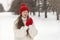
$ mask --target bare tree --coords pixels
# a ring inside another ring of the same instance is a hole
[[[40,0],[38,0],[38,17],[40,17],[40,9],[39,11],[40,7]]]
[[[4,9],[1,3],[0,5],[0,12],[4,12]]]
[[[53,15],[55,10],[56,12],[56,5],[55,0],[51,0],[51,4],[53,13]]]
[[[60,8],[60,0],[54,0],[56,4],[56,6],[55,4],[56,8],[57,20],[59,20]]]
[[[43,0],[43,10],[45,13],[45,18],[47,18],[47,7],[48,9],[47,4],[47,0]]]
[[[14,0],[12,3],[11,7],[9,11],[10,12],[15,12],[15,14],[19,14],[19,10],[21,2],[22,3],[26,3],[29,8],[30,8],[30,12],[33,12],[34,16],[35,15],[34,11],[35,13],[35,1],[31,0]]]
[[[57,20],[59,20],[59,12],[60,14],[59,10],[55,11],[57,12]]]
[[[34,16],[35,15],[36,7],[36,0],[33,0],[32,6],[32,10]]]

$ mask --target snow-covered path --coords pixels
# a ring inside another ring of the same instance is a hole
[[[51,13],[48,13],[48,18],[46,20],[44,17],[44,13],[41,13],[41,17],[38,17],[37,14],[39,13],[36,13],[36,16],[31,15],[31,16],[33,19],[36,27],[38,31],[38,35],[33,39],[36,40],[60,40],[60,19],[58,22],[56,19],[56,14],[53,15],[52,11]],[[0,33],[1,37],[0,35],[0,40],[14,40],[14,36],[13,32],[14,22],[18,16],[19,15],[13,15],[9,12],[2,12],[4,13],[0,13]]]

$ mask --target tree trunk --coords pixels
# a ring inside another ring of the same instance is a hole
[[[5,11],[1,3],[0,5],[0,12],[4,12]]]
[[[47,10],[45,10],[45,18],[47,18]]]
[[[40,17],[40,11],[38,14],[38,17]]]
[[[47,18],[47,2],[46,1],[48,0],[44,0],[43,7],[45,14],[45,18]]]
[[[59,20],[59,12],[57,10],[57,20]]]

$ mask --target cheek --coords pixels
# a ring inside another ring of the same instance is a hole
[[[28,13],[26,13],[26,16],[28,16]]]
[[[22,16],[24,16],[24,13],[22,13]]]

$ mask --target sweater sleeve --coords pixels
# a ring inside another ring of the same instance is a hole
[[[37,35],[37,31],[34,25],[35,24],[33,24],[29,26],[29,33],[32,38],[36,36]]]
[[[25,36],[26,36],[27,32],[26,34],[26,30],[29,28],[25,27],[20,28],[22,29],[15,29],[14,34],[15,32],[15,37],[21,38]]]

